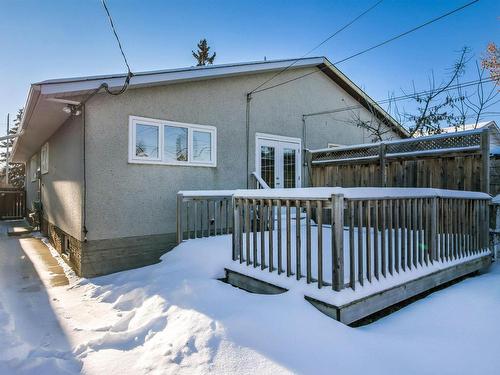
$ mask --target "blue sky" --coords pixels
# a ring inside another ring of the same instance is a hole
[[[138,71],[190,66],[194,64],[191,52],[199,39],[205,37],[217,54],[216,63],[249,61],[299,57],[376,1],[271,0],[245,1],[208,0],[200,1],[163,1],[107,0],[133,72]],[[13,114],[24,104],[30,83],[51,78],[123,72],[124,66],[103,9],[100,0],[2,0],[0,4],[0,52],[0,132],[4,134],[6,112]],[[400,95],[400,88],[409,88],[413,80],[417,89],[426,89],[428,76],[433,70],[437,79],[445,78],[458,50],[465,46],[469,46],[476,57],[481,56],[489,41],[500,43],[500,0],[482,0],[470,7],[406,37],[339,65],[340,69],[375,99],[384,99],[391,90]],[[455,8],[468,1],[432,1],[384,0],[381,4],[349,28],[316,51],[311,55],[325,55],[332,61],[336,61]],[[469,79],[475,79],[470,65]]]

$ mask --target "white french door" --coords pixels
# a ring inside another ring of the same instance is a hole
[[[295,188],[301,186],[301,139],[276,136],[264,134],[257,134],[256,139],[256,162],[257,172],[264,181],[272,188]]]

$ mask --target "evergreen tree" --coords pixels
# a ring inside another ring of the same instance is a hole
[[[24,187],[25,177],[25,167],[23,163],[9,163],[9,184],[15,187],[20,188]],[[0,143],[1,152],[0,153],[0,162],[1,166],[0,173],[0,179],[5,180],[7,157],[7,146],[9,147],[9,151],[11,154],[14,139],[8,139]],[[13,126],[9,129],[9,134],[16,134],[20,125],[23,113],[23,109],[19,109],[15,119],[14,118]]]
[[[215,51],[210,57],[210,47],[209,47],[206,39],[203,39],[197,44],[198,50],[197,52],[193,51],[192,52],[193,57],[197,60],[197,66],[204,66],[208,64],[209,65],[213,64],[213,63],[215,59],[216,55]]]

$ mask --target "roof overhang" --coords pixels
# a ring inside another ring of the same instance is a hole
[[[110,89],[118,89],[123,86],[126,75],[120,74],[49,80],[31,85],[19,131],[23,133],[15,140],[12,153],[12,162],[24,162],[39,149],[46,140],[71,116],[62,109],[70,104],[78,105],[82,97],[94,91],[106,83]],[[375,108],[379,118],[403,137],[409,136],[406,130],[402,127],[387,113],[339,70],[324,57],[314,57],[295,60],[281,60],[207,66],[136,73],[130,80],[130,89],[170,84],[191,81],[204,80],[276,71],[309,67],[314,67],[318,68],[363,105],[367,108]]]

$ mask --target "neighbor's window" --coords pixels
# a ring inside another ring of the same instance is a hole
[[[49,145],[50,144],[46,143],[42,146],[41,151],[41,173],[44,174],[48,173],[49,169]]]
[[[130,118],[130,139],[129,162],[136,163],[145,163],[177,165],[216,166],[216,128],[211,126],[181,123],[176,122],[151,119],[132,116]]]
[[[30,160],[30,167],[31,181],[34,182],[37,180],[38,163],[37,162],[37,156],[35,153]]]

